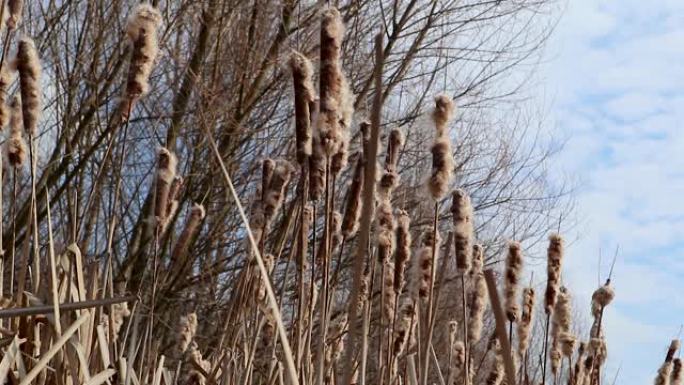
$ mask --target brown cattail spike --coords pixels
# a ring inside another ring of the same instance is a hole
[[[22,111],[24,127],[30,138],[34,138],[36,135],[37,126],[41,113],[41,91],[40,80],[41,68],[36,49],[33,40],[27,37],[23,37],[19,42],[17,52],[15,64],[19,75],[20,88],[22,101]]]
[[[411,247],[410,218],[407,212],[401,209],[398,213],[398,225],[396,231],[396,238],[397,248],[395,254],[395,258],[394,265],[395,269],[394,286],[394,290],[397,295],[399,295],[404,285],[406,264],[410,260],[411,254]]]
[[[24,1],[22,0],[8,0],[7,3],[7,13],[8,11],[7,28],[10,30],[15,30],[19,24],[21,20],[22,16]]]
[[[132,51],[127,82],[125,90],[124,99],[129,105],[149,91],[149,79],[158,51],[157,30],[161,22],[161,16],[158,10],[148,3],[138,5],[127,22],[126,33],[132,47]]]
[[[169,197],[172,185],[176,176],[176,172],[177,160],[175,155],[166,148],[160,148],[158,151],[158,162],[156,187],[155,210],[156,219],[158,224],[163,226],[166,221],[169,207]]]
[[[7,145],[7,155],[10,165],[16,168],[22,166],[27,156],[27,145],[23,135],[23,123],[20,97],[15,96],[12,101],[10,106],[11,110],[10,125],[10,134]]]
[[[552,234],[549,238],[549,244],[547,254],[547,284],[545,294],[545,303],[544,305],[546,314],[550,314],[555,306],[560,284],[561,269],[563,256],[563,241],[560,235],[556,234]]]
[[[535,293],[534,289],[531,287],[523,289],[522,311],[520,320],[517,325],[518,347],[518,354],[521,360],[523,359],[529,345],[529,339],[534,315]]]
[[[344,32],[341,15],[338,10],[332,7],[327,7],[322,12],[322,17],[320,35],[320,71],[319,92],[320,96],[318,121],[318,133],[324,152],[328,156],[333,156],[339,151],[343,140],[341,133],[342,129],[340,125],[342,96],[344,83],[340,60],[342,40]]]
[[[523,265],[522,249],[519,242],[511,242],[508,247],[508,254],[506,260],[506,266],[504,278],[504,303],[507,319],[511,322],[516,322],[519,317],[520,309],[517,302],[517,298],[519,283]]]
[[[342,225],[342,233],[345,238],[348,238],[354,235],[358,229],[362,206],[361,195],[363,190],[364,174],[364,163],[362,155],[358,154],[351,182],[348,189]]]
[[[8,92],[13,79],[12,73],[6,65],[3,65],[0,69],[0,131],[4,130],[5,127],[9,124],[11,111],[8,102],[9,93]]]
[[[464,190],[458,189],[453,192],[452,199],[452,205],[451,210],[454,229],[454,238],[456,265],[459,274],[466,274],[471,267],[473,247],[473,211],[469,196]]]
[[[315,99],[315,94],[313,86],[313,70],[311,62],[305,56],[298,52],[292,52],[290,59],[290,67],[292,72],[294,87],[295,121],[296,151],[297,161],[301,164],[305,164],[312,152],[311,109]]]
[[[451,147],[451,142],[448,133],[447,126],[453,115],[454,105],[452,100],[447,95],[438,95],[435,99],[435,109],[433,110],[432,117],[435,127],[435,139],[431,149],[432,155],[432,174],[428,181],[428,189],[433,199],[438,200],[442,198],[447,192],[453,175],[454,163]]]

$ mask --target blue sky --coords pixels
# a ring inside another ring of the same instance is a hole
[[[598,250],[603,249],[602,271],[605,278],[616,245],[621,248],[613,279],[617,297],[606,313],[605,321],[609,352],[607,383],[611,383],[620,364],[619,385],[650,384],[671,339],[677,335],[684,320],[684,164],[684,135],[681,131],[684,120],[684,0],[613,0],[568,0],[561,21],[549,43],[546,60],[540,71],[543,93],[551,98],[551,123],[560,134],[568,139],[565,149],[556,160],[558,167],[578,182],[578,224],[569,237],[578,240],[569,245],[564,280],[574,293],[577,310],[589,314],[588,301],[597,284]]]

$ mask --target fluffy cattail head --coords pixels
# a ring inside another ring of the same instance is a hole
[[[472,266],[470,270],[471,274],[477,274],[482,272],[484,265],[484,247],[480,244],[473,245],[472,258]]]
[[[522,306],[522,311],[520,320],[517,325],[518,345],[518,353],[521,358],[524,357],[526,351],[529,345],[529,338],[534,314],[535,292],[531,286],[527,288],[523,289]]]
[[[0,70],[0,132],[9,124],[11,113],[8,103],[8,91],[13,79],[12,73],[9,68],[4,64]]]
[[[27,154],[27,145],[23,135],[23,128],[21,102],[19,97],[15,96],[10,105],[11,110],[10,127],[10,136],[7,145],[7,155],[10,165],[16,168],[21,166],[25,161]]]
[[[561,270],[563,254],[563,241],[560,235],[556,234],[552,234],[549,238],[549,244],[547,254],[547,283],[545,295],[545,310],[547,314],[550,314],[556,303],[556,299],[559,290]]]
[[[311,110],[312,104],[315,99],[315,93],[313,85],[313,68],[310,60],[299,52],[293,51],[290,56],[290,66],[293,77],[294,88],[295,120],[296,148],[297,160],[300,164],[304,163],[312,153]]]
[[[668,362],[673,360],[674,356],[674,355],[680,348],[681,343],[679,339],[673,339],[668,349],[665,361]]]
[[[342,225],[342,235],[347,238],[355,234],[358,229],[362,206],[361,197],[364,179],[364,164],[362,155],[358,153],[352,179],[347,192],[345,208]]]
[[[447,192],[453,176],[454,162],[451,147],[450,139],[446,136],[441,136],[436,138],[431,148],[432,158],[432,172],[427,184],[428,190],[434,200],[440,200]]]
[[[8,12],[7,27],[10,30],[15,30],[21,21],[24,2],[23,0],[7,0],[7,7],[6,11]]]
[[[609,305],[615,297],[615,293],[613,289],[609,284],[609,281],[606,284],[599,287],[592,295],[592,314],[594,318],[598,318],[600,313],[602,309]]]
[[[312,153],[309,159],[309,189],[308,193],[311,200],[316,201],[320,199],[323,194],[325,187],[325,181],[327,164],[327,160],[322,143],[318,135],[314,135],[313,142]]]
[[[158,151],[157,181],[156,185],[155,214],[159,223],[162,224],[165,222],[169,203],[169,196],[176,174],[177,159],[175,155],[167,149],[162,147]]]
[[[397,128],[391,130],[388,140],[387,152],[385,160],[385,166],[386,170],[392,170],[396,171],[398,160],[400,150],[404,142],[404,137],[401,131]]]
[[[24,37],[19,40],[15,64],[19,75],[20,85],[20,90],[22,101],[22,109],[24,128],[30,137],[35,137],[38,123],[41,113],[41,90],[40,81],[41,67],[34,41],[28,37]]]
[[[473,211],[469,196],[463,189],[456,189],[452,195],[452,204],[451,209],[454,228],[454,238],[456,265],[459,274],[465,274],[471,268],[473,247]]]
[[[519,317],[520,309],[517,303],[517,297],[519,282],[523,264],[522,249],[520,243],[514,241],[509,244],[508,253],[506,260],[506,264],[504,284],[504,294],[505,308],[507,319],[511,322],[515,322]]]
[[[197,316],[194,312],[183,316],[180,318],[178,335],[179,337],[179,349],[181,354],[185,352],[190,345],[196,333],[198,322]]]
[[[264,191],[263,208],[267,224],[273,220],[276,212],[282,204],[285,194],[287,186],[294,171],[294,168],[287,160],[280,159],[275,162],[275,167],[273,168],[272,175],[269,179],[268,186]]]
[[[447,134],[447,125],[453,117],[455,110],[455,105],[452,99],[448,95],[440,94],[435,97],[435,107],[432,113],[432,118],[435,125],[437,136],[442,136]]]
[[[320,96],[318,122],[318,132],[324,151],[328,156],[332,156],[339,151],[343,140],[340,134],[342,130],[340,122],[342,120],[341,109],[344,88],[346,84],[341,68],[340,55],[344,28],[339,11],[333,7],[323,9],[320,34],[320,57],[319,92]]]
[[[469,296],[469,304],[470,314],[468,320],[468,339],[471,346],[480,340],[482,334],[484,313],[485,313],[488,304],[487,297],[487,288],[483,273],[473,274],[473,287]]]
[[[161,16],[158,10],[148,3],[144,3],[137,6],[128,20],[126,27],[126,33],[132,47],[132,52],[124,98],[129,104],[133,102],[149,91],[149,79],[158,50],[157,34],[157,30],[161,22]]]
[[[671,385],[681,385],[682,383],[683,376],[682,375],[682,360],[679,358],[675,358],[673,361],[673,369],[671,377]]]
[[[398,295],[403,288],[406,265],[410,258],[411,254],[411,242],[412,242],[410,230],[410,218],[407,212],[401,209],[398,213],[398,225],[396,231],[396,238],[397,248],[395,254],[395,267],[394,290]]]

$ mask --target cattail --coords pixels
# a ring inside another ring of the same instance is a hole
[[[571,377],[572,381],[571,385],[578,385],[583,383],[584,373],[584,367],[583,362],[585,357],[586,347],[586,342],[580,342],[578,349],[577,360],[575,363],[574,372]]]
[[[37,125],[41,114],[41,89],[40,83],[41,67],[35,45],[32,39],[24,37],[19,40],[15,64],[19,75],[20,91],[22,102],[22,111],[24,128],[31,139],[36,136]]]
[[[470,313],[468,319],[468,336],[469,346],[472,346],[480,340],[482,332],[484,314],[488,303],[487,298],[487,289],[486,282],[484,278],[484,274],[482,272],[472,275],[473,286],[469,298],[469,305]]]
[[[590,339],[589,346],[589,354],[594,357],[595,367],[600,368],[604,364],[607,357],[607,348],[605,339],[601,337],[599,338],[595,337]]]
[[[394,291],[395,281],[395,264],[393,260],[387,259],[384,263],[383,292],[383,320],[391,325],[391,323],[394,318],[394,312],[396,301],[396,292]]]
[[[413,273],[412,280],[412,294],[416,300],[418,298],[425,300],[427,299],[432,282],[432,266],[434,262],[433,257],[433,247],[439,250],[440,239],[438,234],[431,231],[426,231],[423,235],[420,248],[414,259],[412,266]],[[437,239],[434,238],[436,234]]]
[[[112,326],[113,336],[111,337],[111,341],[114,342],[118,340],[119,334],[122,327],[124,323],[124,319],[131,315],[127,302],[123,302],[111,305],[111,312]],[[110,317],[102,313],[101,319],[105,325],[109,327],[109,321]],[[104,329],[109,331],[108,327]]]
[[[185,226],[176,243],[171,255],[172,266],[181,271],[185,268],[185,263],[187,263],[187,250],[191,241],[205,216],[205,208],[200,204],[194,204],[186,221]]]
[[[158,51],[157,30],[161,22],[161,16],[158,10],[148,3],[138,5],[127,22],[126,33],[132,47],[132,53],[129,66],[128,77],[124,97],[129,106],[136,100],[145,94],[149,91],[149,79]]]
[[[463,369],[465,362],[465,354],[466,352],[464,343],[461,341],[455,341],[451,346],[451,355],[452,359],[451,366],[449,372],[449,378],[447,384],[452,385],[459,385],[463,383],[462,377],[464,376]]]
[[[179,198],[180,190],[183,184],[183,178],[179,176],[176,176],[171,184],[168,194],[168,203],[164,214],[165,220],[162,225],[162,232],[164,232],[169,224],[172,217],[176,214],[179,204]]]
[[[156,182],[155,214],[157,223],[162,225],[165,223],[169,202],[169,197],[172,185],[176,176],[176,170],[177,160],[175,155],[167,149],[162,147],[158,151],[157,184]]]
[[[179,336],[179,348],[181,355],[185,352],[190,345],[195,336],[198,324],[197,315],[193,312],[181,317],[179,323],[178,338]]]
[[[499,352],[497,354],[489,373],[484,384],[489,385],[499,385],[503,382],[504,373],[503,362]]]
[[[682,360],[679,358],[675,358],[673,361],[673,368],[671,377],[670,381],[671,385],[681,385],[682,383]]]
[[[383,196],[391,194],[397,186],[399,182],[399,175],[397,171],[398,153],[403,143],[403,136],[400,130],[394,128],[390,133],[388,144],[384,171],[379,182],[379,195]]]
[[[399,312],[394,330],[393,345],[392,344],[394,357],[400,356],[405,349],[407,344],[412,338],[413,326],[416,320],[416,307],[412,298],[406,294],[401,297],[401,303],[399,308]]]
[[[456,263],[457,270],[459,274],[465,274],[471,268],[473,247],[473,209],[468,195],[464,190],[458,189],[452,193],[452,205],[451,209],[454,231],[454,239]]]
[[[563,356],[567,358],[571,358],[573,354],[576,343],[577,338],[573,334],[569,332],[563,332],[559,337],[560,348]]]
[[[326,170],[327,166],[327,160],[321,141],[318,136],[314,136],[313,141],[313,148],[311,157],[309,159],[309,196],[312,201],[318,201],[321,197],[325,189]]]
[[[553,322],[552,326],[556,331],[556,336],[559,336],[561,333],[570,331],[572,317],[571,298],[565,287],[561,287],[557,299],[553,312],[552,322]]]
[[[669,347],[667,352],[665,361],[672,361],[676,352],[680,349],[681,344],[679,339],[673,339]]]
[[[318,133],[324,152],[327,156],[332,156],[339,151],[343,140],[341,135],[342,129],[340,124],[341,116],[341,107],[345,80],[341,69],[340,56],[344,28],[339,11],[333,7],[328,7],[323,10],[320,33],[320,69],[319,92],[320,98],[318,120]]]
[[[473,245],[472,258],[472,265],[470,271],[471,274],[477,274],[483,272],[484,264],[484,247],[480,244]]]
[[[21,21],[24,3],[23,0],[7,0],[7,7],[6,11],[8,12],[7,27],[10,30],[15,30]]]
[[[592,295],[592,314],[594,318],[599,318],[601,310],[607,306],[611,303],[615,296],[614,290],[610,287],[609,283],[607,283],[599,287]]]
[[[505,277],[504,282],[504,299],[507,319],[511,322],[516,322],[520,315],[520,309],[517,302],[516,303],[517,298],[519,282],[522,271],[523,260],[521,246],[519,242],[510,242],[508,249],[508,253],[506,261]]]
[[[518,347],[518,353],[522,361],[529,346],[529,338],[534,315],[535,293],[533,287],[523,288],[522,311],[520,321],[517,325]]]
[[[391,202],[387,199],[381,199],[377,206],[376,213],[378,256],[379,261],[384,262],[388,261],[394,252],[395,244],[395,235],[396,223],[392,209]]]
[[[432,117],[436,132],[435,139],[431,149],[432,155],[432,174],[428,181],[428,189],[434,200],[439,200],[447,193],[453,174],[454,162],[451,147],[451,142],[448,135],[447,126],[453,114],[454,106],[453,102],[447,95],[438,95],[435,99],[436,106],[432,113]]]
[[[344,129],[339,132],[338,137],[339,143],[337,152],[331,157],[330,162],[330,171],[331,175],[335,176],[339,175],[340,172],[347,167],[348,163],[349,153],[350,139],[348,130]]]
[[[347,316],[345,312],[340,312],[336,318],[331,321],[331,325],[328,334],[327,343],[328,349],[326,349],[324,360],[325,376],[325,382],[329,384],[333,370],[333,364],[338,361],[342,351],[344,348],[344,337],[347,332],[348,323],[347,320]]]
[[[26,159],[28,151],[26,142],[23,135],[23,122],[21,108],[21,102],[19,97],[15,96],[10,105],[11,110],[10,127],[10,136],[7,145],[7,155],[10,165],[16,168],[21,167]]]
[[[303,234],[303,237],[298,237],[298,251],[296,261],[298,268],[306,271],[309,266],[307,258],[307,246],[309,230],[314,220],[313,215],[313,207],[307,203],[303,209],[301,227],[301,234]]]
[[[674,339],[669,346],[665,360],[659,369],[656,377],[654,383],[656,385],[669,385],[671,382],[671,378],[673,374],[673,361],[674,355],[680,346],[680,342],[678,339]],[[680,363],[680,371],[681,369],[681,361]]]
[[[195,365],[199,366],[206,373],[211,373],[211,363],[203,358],[201,353],[198,348],[196,343],[192,343],[189,348],[189,353],[187,357],[188,361],[189,361],[187,365],[190,368],[187,373],[182,382],[185,385],[206,385],[206,379],[203,373],[195,368]]]
[[[279,159],[275,163],[275,167],[269,180],[268,187],[264,189],[263,207],[266,224],[267,226],[274,218],[275,214],[282,204],[287,186],[294,171],[294,167],[286,160]]]
[[[290,65],[293,77],[294,89],[295,119],[296,152],[297,160],[301,165],[305,164],[312,151],[311,112],[311,108],[315,98],[315,93],[313,85],[313,68],[311,62],[305,56],[298,52],[292,52],[290,59]]]
[[[396,231],[396,248],[394,264],[395,269],[394,284],[394,290],[397,295],[400,294],[404,284],[404,280],[406,265],[410,258],[411,254],[411,247],[410,218],[408,214],[405,210],[400,210],[398,213],[398,225]]]
[[[5,64],[0,69],[0,131],[4,130],[5,126],[9,124],[11,113],[10,108],[8,104],[9,88],[12,82],[12,74]]]
[[[556,234],[552,234],[549,238],[549,244],[547,254],[547,283],[545,295],[545,311],[547,315],[551,313],[556,303],[560,283],[561,267],[563,255],[563,241],[560,235]]]
[[[358,153],[357,157],[356,164],[351,182],[349,186],[346,198],[345,210],[341,229],[343,237],[348,238],[354,235],[358,229],[362,206],[361,197],[364,179],[364,163],[362,155]]]
[[[264,196],[269,187],[271,179],[276,166],[276,161],[270,158],[265,158],[262,163],[262,181],[261,192]]]

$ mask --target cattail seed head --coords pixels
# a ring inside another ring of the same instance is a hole
[[[315,99],[315,93],[313,85],[313,68],[310,60],[299,52],[293,51],[290,56],[290,67],[292,72],[294,87],[295,121],[296,151],[297,161],[301,164],[305,163],[312,152],[311,109]]]
[[[172,186],[176,175],[177,159],[175,155],[167,149],[162,147],[158,151],[158,157],[157,176],[155,200],[155,216],[158,224],[163,225],[166,221],[169,208],[169,198]]]
[[[534,289],[531,287],[523,289],[522,304],[522,311],[520,320],[517,325],[518,347],[518,354],[521,359],[524,357],[529,345],[529,339],[534,315],[535,293]]]
[[[294,167],[286,160],[279,159],[275,162],[275,166],[268,182],[268,188],[265,188],[263,197],[263,208],[267,226],[273,219],[277,211],[281,207],[285,194],[287,186],[294,171]]]
[[[392,350],[396,358],[399,356],[406,350],[406,345],[411,345],[413,330],[413,326],[416,320],[416,307],[414,301],[408,296],[402,296],[396,323],[393,336]]]
[[[506,262],[506,268],[504,277],[504,294],[505,308],[507,319],[511,322],[515,322],[518,320],[520,311],[517,301],[518,288],[523,264],[522,249],[520,243],[514,241],[509,244]]]
[[[318,201],[323,194],[325,187],[327,160],[322,143],[318,136],[314,136],[313,141],[313,147],[312,154],[309,159],[309,196],[312,201]]]
[[[4,130],[5,126],[9,124],[11,112],[8,102],[9,93],[8,92],[13,79],[12,73],[9,68],[4,64],[0,70],[0,131]]]
[[[441,199],[447,193],[453,175],[454,163],[451,147],[451,142],[448,133],[447,126],[453,114],[454,105],[452,100],[447,95],[438,95],[435,99],[435,108],[432,113],[432,117],[435,128],[435,139],[431,149],[432,157],[432,174],[427,183],[429,192],[435,200]]]
[[[483,272],[484,264],[484,247],[480,244],[473,245],[472,258],[472,265],[470,271],[471,274],[477,274]]]
[[[342,225],[342,233],[345,238],[348,238],[354,235],[358,229],[362,206],[361,197],[364,180],[364,163],[362,155],[358,154],[352,179],[347,192],[345,210]]]
[[[602,309],[609,305],[615,297],[615,293],[612,287],[607,283],[599,287],[592,295],[592,314],[594,318],[599,318],[600,313]]]
[[[10,105],[11,110],[10,121],[10,136],[7,143],[7,155],[10,165],[16,168],[21,167],[25,161],[28,151],[26,142],[23,135],[23,124],[21,102],[19,97],[15,96]]]
[[[434,262],[433,257],[433,247],[439,248],[440,239],[437,233],[437,240],[431,230],[430,230],[423,233],[420,250],[414,255],[412,263],[412,276],[411,280],[412,288],[412,293],[414,300],[421,299],[427,299],[432,282],[432,266]]]
[[[24,1],[22,0],[7,0],[7,7],[6,11],[8,12],[7,27],[10,30],[15,30],[19,24],[21,20],[22,16]]]
[[[179,323],[179,332],[178,330],[179,341],[178,341],[181,354],[185,352],[190,345],[196,333],[198,322],[197,315],[193,312],[181,317]]]
[[[28,37],[24,37],[19,40],[15,63],[19,76],[21,99],[22,97],[22,111],[24,128],[30,138],[35,137],[37,133],[37,125],[42,111],[41,102],[41,92],[40,83],[41,67],[34,41]]]
[[[458,189],[452,193],[452,204],[451,208],[454,231],[453,229],[454,239],[456,264],[457,270],[459,274],[466,274],[471,267],[473,247],[473,209],[468,195],[464,190]]]
[[[181,233],[175,245],[171,255],[171,259],[172,263],[180,268],[184,266],[187,261],[187,251],[191,241],[205,216],[205,209],[201,204],[195,203],[191,209],[182,232]]]
[[[411,242],[412,242],[410,230],[410,218],[407,212],[401,209],[398,213],[398,225],[396,231],[396,238],[397,248],[395,254],[395,266],[394,289],[395,293],[399,295],[404,285],[406,264],[410,260],[411,254]]]
[[[556,303],[556,298],[559,292],[561,269],[563,254],[563,241],[560,235],[556,234],[552,234],[549,238],[549,244],[547,254],[547,283],[545,295],[545,313],[550,315]]]
[[[561,351],[564,357],[568,358],[572,357],[576,343],[576,337],[572,333],[568,332],[564,332],[559,336],[559,340]]]
[[[404,142],[404,137],[401,131],[397,127],[396,129],[391,130],[389,135],[387,151],[385,161],[385,170],[391,170],[396,171],[399,158],[399,152]]]
[[[665,361],[672,361],[676,352],[680,349],[681,344],[679,339],[673,339],[668,349]]]
[[[144,3],[137,6],[128,20],[126,27],[126,33],[132,47],[132,53],[129,66],[128,77],[124,95],[124,99],[129,105],[149,91],[149,78],[158,52],[157,31],[162,19],[158,10],[148,3]]]
[[[682,375],[682,360],[679,358],[675,358],[673,361],[673,368],[670,381],[671,385],[681,385],[683,376]]]
[[[323,10],[322,15],[320,35],[320,57],[319,92],[320,98],[318,120],[318,134],[326,156],[332,156],[339,151],[343,140],[341,136],[342,127],[340,123],[342,119],[341,110],[343,91],[346,82],[341,68],[340,57],[344,28],[339,11],[333,7],[328,7]]]
[[[484,314],[488,303],[487,298],[487,288],[483,273],[479,273],[472,276],[473,287],[472,288],[469,297],[469,306],[470,312],[468,320],[468,340],[471,347],[480,340],[482,332]]]
[[[432,113],[432,118],[435,125],[437,136],[442,136],[447,134],[447,126],[453,117],[455,110],[455,105],[452,98],[445,94],[440,94],[435,97],[435,107]]]

